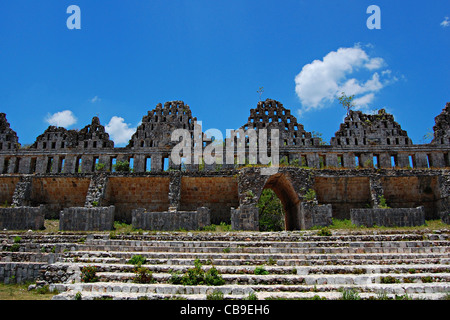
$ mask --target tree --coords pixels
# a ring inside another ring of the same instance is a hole
[[[117,163],[112,167],[118,172],[129,172],[130,170],[130,165],[128,161],[117,161]]]
[[[319,132],[313,131],[312,130],[311,134],[313,138],[318,138],[319,140],[319,145],[328,145],[328,143],[324,140],[322,136],[323,134]]]
[[[273,190],[269,189],[264,189],[261,195],[257,205],[259,209],[259,215],[260,231],[279,231],[284,230],[284,211],[283,206],[281,202]]]
[[[428,128],[426,133],[423,137],[423,139],[422,137],[424,143],[429,143],[433,140],[434,136],[434,133],[432,129]]]
[[[262,87],[260,87],[257,91],[257,92],[259,95],[259,101],[261,101],[261,97],[263,92],[264,92],[264,88]]]
[[[349,111],[354,107],[353,100],[355,96],[354,95],[348,96],[343,92],[342,91],[341,96],[338,97],[339,103],[346,109],[347,115],[347,116],[349,115]]]

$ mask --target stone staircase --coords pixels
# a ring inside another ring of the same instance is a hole
[[[48,283],[50,288],[59,292],[53,299],[173,299],[204,300],[213,293],[221,292],[224,299],[310,299],[314,298],[339,299],[356,292],[360,299],[448,299],[450,295],[450,230],[420,231],[389,230],[385,231],[333,231],[332,236],[319,236],[317,231],[302,231],[270,233],[248,232],[155,232],[114,236],[104,233],[64,233],[51,235],[42,233],[0,234],[3,249],[0,253],[0,281],[8,282],[8,278],[14,277],[16,281],[37,277],[37,284]],[[216,268],[225,283],[219,286],[174,284],[171,280],[175,273],[181,276],[194,266],[196,259],[200,262],[204,271]],[[135,283],[136,267],[127,262],[137,254],[146,259],[143,265],[151,274],[152,283]],[[84,266],[95,266],[99,282],[81,283],[82,270]],[[20,242],[12,239],[21,236]]]

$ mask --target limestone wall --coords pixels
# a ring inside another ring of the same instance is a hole
[[[104,205],[114,205],[116,209],[116,219],[130,223],[131,221],[132,212],[134,209],[143,208],[149,211],[160,212],[169,210],[169,186],[170,178],[167,176],[158,176],[160,177],[150,176],[143,177],[135,176],[121,176],[117,177],[109,177],[105,193],[105,200]]]
[[[37,176],[32,178],[30,201],[33,206],[44,204],[46,211],[46,218],[52,218],[54,219],[59,217],[59,212],[65,208],[84,206],[86,199],[87,192],[89,187],[90,181],[90,177],[79,177],[75,176],[71,177],[63,176],[49,176],[45,177]]]
[[[115,209],[114,205],[109,207],[92,207],[88,208],[84,207],[72,207],[63,209],[60,214],[59,225],[59,230],[70,231],[96,231],[113,230],[114,224],[114,215]]]
[[[330,204],[326,205],[318,205],[310,200],[306,202],[302,202],[300,207],[300,211],[301,217],[300,219],[301,229],[309,229],[315,226],[319,226],[324,227],[332,224],[332,207]]]
[[[257,207],[253,205],[242,205],[238,209],[231,208],[231,226],[232,230],[246,230],[255,231],[259,230],[259,211]]]
[[[196,210],[196,208],[203,206],[210,208],[211,212],[211,223],[218,224],[222,221],[230,222],[230,208],[239,206],[237,178],[229,177],[213,177],[215,176],[203,177],[182,177],[181,180],[180,210],[189,211]]]
[[[41,273],[41,268],[48,264],[46,262],[34,263],[7,262],[6,262],[0,262],[0,283],[10,284],[13,283],[23,283],[35,281],[39,277]]]
[[[394,227],[415,226],[419,226],[425,224],[425,216],[424,207],[423,206],[416,208],[398,208],[382,209],[378,208],[372,209],[351,209],[351,219],[352,223],[358,226],[364,226],[371,227],[375,225],[378,226]]]
[[[44,229],[44,209],[43,205],[38,207],[16,207],[0,208],[0,230],[6,229],[7,230],[29,230],[27,229],[37,230]]]
[[[210,225],[210,210],[205,207],[197,208],[197,211],[181,211],[149,212],[141,208],[132,210],[132,226],[136,229],[151,230],[174,231],[183,229],[184,230],[197,230],[203,227]]]

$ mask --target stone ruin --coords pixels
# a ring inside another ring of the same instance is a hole
[[[203,132],[196,129],[197,120],[188,105],[181,101],[172,101],[160,104],[147,113],[126,147],[116,148],[98,117],[93,117],[92,123],[79,130],[70,130],[60,127],[50,126],[28,147],[21,147],[16,132],[11,129],[4,113],[0,113],[0,201],[9,211],[8,215],[0,214],[0,228],[18,228],[19,213],[28,207],[34,215],[33,221],[64,216],[62,230],[86,229],[111,230],[111,221],[118,220],[131,223],[135,213],[140,215],[133,221],[143,221],[147,228],[156,228],[160,225],[179,228],[224,222],[231,223],[235,230],[258,230],[258,199],[265,187],[273,189],[284,205],[286,230],[306,229],[316,225],[330,224],[331,218],[350,219],[352,211],[361,221],[361,210],[370,208],[379,212],[381,199],[388,204],[393,215],[400,215],[394,220],[414,225],[423,223],[424,219],[441,219],[448,223],[450,180],[448,168],[450,164],[450,102],[435,119],[434,138],[429,144],[414,144],[392,115],[381,109],[375,114],[365,114],[360,111],[350,111],[328,145],[305,129],[279,101],[268,99],[257,103],[256,109],[250,109],[249,119],[240,129],[246,130],[279,129],[279,152],[282,163],[276,174],[269,176],[262,175],[258,166],[241,164],[205,165],[193,162],[184,166],[171,162],[170,153],[177,142],[170,141],[173,129],[187,129],[191,135],[193,148],[196,139],[200,139],[203,149],[212,142]],[[83,209],[87,213],[98,212],[105,218],[94,224],[84,220]],[[116,163],[128,160],[131,171],[116,171]],[[314,189],[314,199],[308,199],[306,193]],[[154,215],[158,220],[152,220],[144,214]],[[163,219],[166,223],[149,223]],[[247,158],[249,150],[246,145],[245,153]],[[370,211],[366,216],[373,215],[375,211]]]

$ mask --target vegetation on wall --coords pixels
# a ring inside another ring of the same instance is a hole
[[[284,216],[285,216],[282,203],[281,202],[272,189],[265,189],[262,193],[259,200],[257,206],[259,209],[259,223],[260,231],[279,231],[284,230]]]

